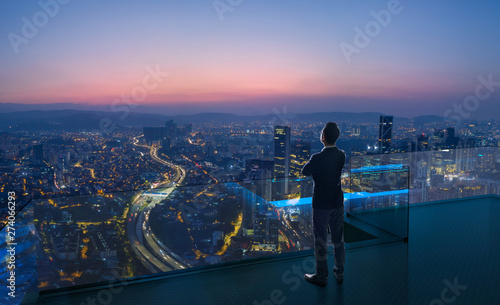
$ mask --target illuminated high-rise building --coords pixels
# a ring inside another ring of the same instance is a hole
[[[430,150],[429,141],[429,137],[424,134],[417,136],[417,151],[426,151]]]
[[[444,141],[445,147],[451,149],[455,149],[457,146],[460,139],[460,138],[455,136],[455,128],[451,127],[449,128],[447,128],[444,132],[445,138],[444,136]]]
[[[380,116],[379,137],[379,152],[383,154],[383,153],[387,153],[392,143],[393,120],[393,116]]]
[[[263,213],[255,213],[254,218],[253,234],[254,250],[261,251],[274,251],[278,249],[279,239],[279,218],[275,212],[268,211]]]
[[[434,129],[434,131],[432,139],[432,149],[435,150],[440,150],[444,148],[445,142],[445,130],[443,129]]]
[[[291,148],[290,163],[290,176],[294,177],[298,177],[301,175],[301,171],[304,165],[308,162],[310,156],[311,142],[294,142]]]
[[[288,177],[290,172],[290,157],[291,149],[290,136],[291,132],[290,127],[286,126],[276,126],[274,132],[274,177],[279,178]]]

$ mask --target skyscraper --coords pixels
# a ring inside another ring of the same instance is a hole
[[[267,212],[261,213],[256,212],[254,216],[253,237],[254,246],[254,250],[269,251],[274,251],[278,248],[279,240],[279,219],[276,212],[268,211]]]
[[[430,150],[429,143],[429,137],[424,134],[417,136],[417,151],[426,151]]]
[[[168,120],[170,121],[166,121],[165,126],[166,131],[165,132],[166,137],[174,138],[176,135],[177,128],[177,124],[172,121],[174,120]]]
[[[459,137],[456,137],[455,134],[455,128],[451,127],[450,127],[445,130],[445,136],[444,143],[446,148],[455,149],[457,146],[459,141]]]
[[[161,127],[143,127],[143,131],[144,137],[145,139],[148,144],[152,144],[156,142],[160,142],[164,140],[165,136],[165,128]]]
[[[444,148],[445,142],[445,130],[441,129],[434,129],[434,131],[432,139],[432,150],[440,150]]]
[[[301,171],[303,167],[307,162],[310,157],[311,142],[297,142],[293,143],[291,148],[290,163],[290,176],[297,177],[301,176]]]
[[[274,177],[279,178],[288,177],[290,172],[290,156],[291,150],[290,135],[291,131],[289,126],[276,126],[274,132]]]
[[[381,154],[388,152],[388,151],[391,146],[392,141],[393,121],[393,116],[380,116],[379,138],[379,150]]]

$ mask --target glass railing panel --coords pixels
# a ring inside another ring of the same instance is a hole
[[[472,148],[451,149],[436,151],[417,152],[406,154],[405,162],[412,170],[410,181],[411,192],[410,197],[410,204],[471,197],[497,193],[500,169],[500,164],[498,161],[498,148],[492,147],[476,147]]]
[[[296,178],[292,179],[269,179],[184,186],[168,185],[142,191],[42,199],[34,201],[35,226],[38,238],[38,288],[43,291],[128,278],[147,276],[160,273],[178,271],[288,253],[296,253],[313,248],[312,221],[312,201],[313,182],[311,178]],[[356,224],[347,220],[345,234],[348,249],[352,245],[363,246],[362,241],[370,240],[370,244],[380,243],[386,240],[366,231],[375,229],[360,221]],[[349,181],[349,173],[343,176],[344,181]]]
[[[197,185],[159,184],[153,189],[107,194],[103,193],[34,200],[16,216],[17,236],[23,243],[16,248],[16,267],[21,281],[16,281],[18,295],[38,289],[42,291],[129,278],[133,278],[288,253],[299,253],[313,248],[312,223],[312,206],[313,179],[306,177],[299,178],[251,180]],[[408,237],[408,204],[500,193],[500,156],[498,147],[491,147],[354,157],[350,159],[350,165],[341,177],[345,196],[345,238],[347,249],[403,240]],[[7,259],[8,237],[6,226],[1,232],[1,256]],[[2,263],[2,277],[8,276],[5,259]],[[4,303],[14,301],[6,297]],[[175,174],[183,177],[182,171]]]
[[[410,172],[408,168],[402,164],[383,164],[371,163],[370,166],[362,166],[350,169],[350,186],[346,194],[346,208],[353,223],[360,222],[375,230],[369,233],[386,233],[381,235],[375,234],[382,240],[391,240],[391,237],[403,240],[408,237],[409,180]]]
[[[312,178],[283,178],[281,179],[270,179],[246,181],[232,184],[234,192],[242,195],[243,205],[243,215],[242,232],[244,236],[250,239],[251,245],[245,253],[253,257],[295,252],[313,248],[312,223],[312,208],[311,204],[312,188]]]
[[[412,204],[470,197],[492,194],[500,196],[500,147],[472,147],[429,151],[422,151],[407,153],[372,155],[351,158],[351,168],[357,168],[391,164],[395,165],[402,164],[410,169],[410,180],[409,184],[410,192],[409,202]]]

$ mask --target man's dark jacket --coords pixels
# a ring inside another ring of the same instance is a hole
[[[344,200],[343,193],[341,186],[341,175],[345,162],[345,153],[336,147],[324,147],[321,152],[312,155],[309,161],[302,169],[302,174],[308,176],[312,175],[314,182],[312,205],[314,209],[330,209],[343,207]]]

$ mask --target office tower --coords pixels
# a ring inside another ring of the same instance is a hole
[[[417,136],[417,151],[426,151],[430,150],[429,141],[429,137],[424,134]]]
[[[290,170],[290,154],[291,150],[290,135],[291,131],[289,126],[276,126],[274,132],[274,177],[277,178],[288,177]]]
[[[486,147],[488,148],[483,148],[476,154],[477,162],[476,170],[480,170],[484,172],[489,172],[491,173],[496,172],[497,154],[498,149],[496,149],[492,147]],[[498,156],[500,159],[500,154]]]
[[[44,160],[44,157],[43,144],[38,144],[33,146],[33,159],[34,163],[38,164],[42,164]]]
[[[298,142],[294,142],[291,148],[290,163],[290,176],[294,177],[298,177],[301,175],[301,171],[304,165],[308,162],[310,156],[311,142],[300,142],[296,141]]]
[[[268,209],[268,203],[271,199],[272,193],[272,184],[273,184],[271,180],[259,180],[257,181],[253,181],[250,183],[246,183],[244,190],[241,197],[242,198],[243,212],[242,226],[243,236],[248,237],[252,237],[254,234],[254,225],[255,215],[265,213]]]
[[[57,165],[58,169],[62,172],[66,172],[68,168],[68,164],[69,162],[67,154],[65,156],[64,153],[60,153],[58,156],[57,161]]]
[[[459,138],[455,136],[455,128],[451,127],[449,128],[448,128],[443,132],[445,132],[444,143],[446,148],[454,149],[456,148],[458,144]]]
[[[165,136],[168,137],[172,138],[176,137],[177,131],[177,124],[172,121],[174,120],[168,120],[170,121],[166,121],[165,126],[166,131],[165,132]]]
[[[383,154],[388,152],[392,142],[393,120],[393,116],[380,116],[379,138],[379,152]]]
[[[431,158],[430,163],[431,168],[435,169],[439,175],[445,175],[450,173],[455,170],[455,151],[446,149],[447,150],[440,150],[434,151],[430,154]]]
[[[444,148],[445,142],[445,130],[441,129],[435,129],[434,132],[432,139],[432,149],[435,150],[439,150]]]
[[[414,174],[414,178],[410,192],[410,197],[411,195],[410,201],[411,203],[418,202],[425,202],[427,197],[428,184],[427,181],[428,173],[429,169],[427,159],[420,159],[416,164],[416,169]]]
[[[277,214],[274,212],[256,212],[254,218],[253,236],[254,248],[255,250],[268,251],[273,251],[277,250],[279,242],[279,220]]]
[[[163,127],[143,127],[143,131],[144,137],[145,139],[148,144],[152,144],[156,142],[160,142],[164,140],[165,138],[165,128]]]

